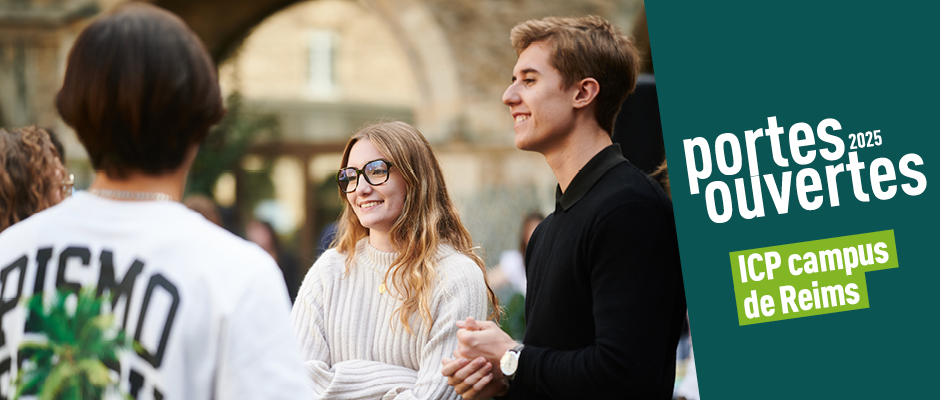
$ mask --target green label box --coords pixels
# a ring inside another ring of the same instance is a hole
[[[730,253],[730,258],[739,325],[746,325],[868,308],[869,304],[865,272],[899,267],[893,230],[882,231],[740,251]]]

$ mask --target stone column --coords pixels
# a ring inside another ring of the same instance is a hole
[[[73,24],[97,14],[99,9],[95,1],[85,0],[0,0],[0,126],[15,127],[34,124],[45,127],[53,127],[57,122],[57,115],[54,104],[54,98],[60,83],[68,47],[75,36]]]

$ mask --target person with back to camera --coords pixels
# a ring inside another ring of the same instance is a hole
[[[441,372],[466,400],[502,395],[512,399],[671,399],[674,383],[676,346],[686,310],[671,202],[658,184],[629,163],[611,140],[614,119],[626,95],[634,89],[639,66],[637,52],[627,37],[599,16],[581,18],[550,18],[526,21],[513,28],[510,38],[518,56],[510,85],[502,97],[515,121],[515,144],[520,149],[542,153],[558,180],[555,210],[536,228],[527,251],[526,333],[522,344],[517,344],[496,325],[471,318],[459,323],[459,344],[453,361],[446,359]]]
[[[9,131],[0,129],[0,232],[35,213],[59,203],[71,194],[71,183],[51,136],[44,130],[34,127],[26,127]]]
[[[89,191],[76,193],[63,203],[36,214],[0,233],[0,268],[3,277],[19,276],[19,284],[4,293],[22,297],[96,286],[99,294],[110,294],[116,324],[141,345],[136,352],[122,353],[117,371],[121,390],[137,399],[291,399],[310,397],[296,343],[290,331],[288,296],[277,265],[262,249],[233,235],[179,203],[189,168],[210,126],[218,122],[225,112],[214,65],[197,37],[180,18],[147,3],[129,3],[94,21],[79,34],[69,54],[64,79],[56,104],[64,121],[75,129],[96,172]],[[16,376],[18,342],[34,337],[25,331],[21,307],[4,307],[0,309],[4,341],[0,345],[0,358],[12,358],[0,376]],[[10,398],[15,387],[3,383],[1,397]]]
[[[472,241],[447,193],[441,170],[428,142],[415,128],[402,122],[391,122],[365,127],[347,142],[336,178],[345,201],[334,245],[314,263],[303,282],[292,311],[295,333],[300,340],[308,374],[319,399],[454,399],[458,397],[440,373],[440,361],[457,346],[455,322],[469,315],[481,320],[487,316],[488,305],[492,307],[491,319],[498,315],[497,301],[486,280],[486,271],[482,259],[474,253]]]

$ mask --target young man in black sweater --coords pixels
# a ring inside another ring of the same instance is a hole
[[[620,147],[610,140],[614,119],[626,95],[634,89],[639,66],[639,56],[627,37],[600,17],[552,18],[522,22],[512,30],[511,39],[518,56],[511,83],[502,97],[515,121],[515,144],[519,149],[542,153],[558,179],[555,211],[541,223],[532,236],[526,256],[528,284],[526,302],[527,329],[523,344],[517,344],[491,321],[461,320],[455,361],[446,359],[442,372],[465,399],[485,399],[495,395],[515,399],[549,399],[609,398],[671,399],[675,370],[675,352],[686,309],[671,202],[659,186],[622,157]]]

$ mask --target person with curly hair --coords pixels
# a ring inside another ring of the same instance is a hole
[[[12,225],[63,200],[68,195],[63,185],[66,173],[57,150],[51,137],[46,131],[35,127],[25,127],[9,131],[0,129],[0,180],[0,232]]]

